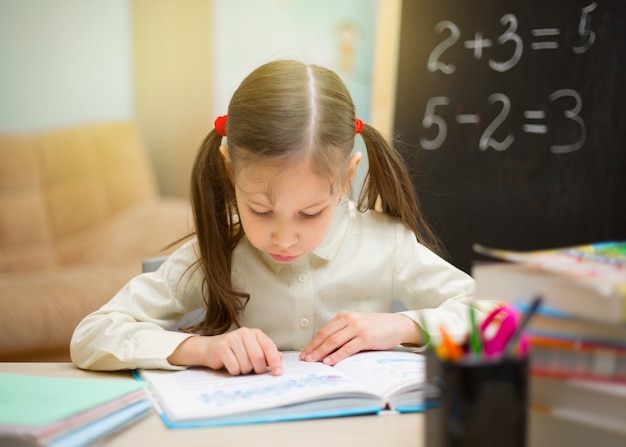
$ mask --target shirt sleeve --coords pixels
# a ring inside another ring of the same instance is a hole
[[[79,368],[97,370],[116,370],[141,368],[164,369],[183,369],[168,363],[167,358],[183,340],[194,335],[185,333],[169,330],[183,315],[203,305],[201,290],[202,285],[200,272],[189,266],[196,260],[195,251],[191,243],[187,243],[170,255],[156,272],[142,274],[132,279],[107,303],[83,319],[75,329],[70,344],[71,359]]]
[[[487,312],[498,305],[497,301],[474,299],[475,281],[471,276],[451,264],[418,242],[412,231],[400,223],[397,231],[397,252],[394,269],[394,297],[403,301],[408,310],[402,313],[415,321],[435,345],[441,341],[440,327],[444,326],[447,332],[457,341],[462,341],[470,329],[469,305],[474,306],[477,311],[477,318],[481,319]]]

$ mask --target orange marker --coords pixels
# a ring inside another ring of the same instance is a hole
[[[463,351],[462,347],[453,341],[451,337],[446,330],[444,326],[440,326],[440,330],[442,338],[442,344],[447,352],[447,358],[451,361],[455,362],[461,359],[463,355]]]
[[[442,343],[437,346],[436,350],[436,354],[439,359],[444,360],[449,360],[449,354],[445,343]]]

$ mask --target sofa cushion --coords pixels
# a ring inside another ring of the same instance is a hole
[[[135,124],[128,122],[89,125],[73,129],[64,129],[29,135],[0,135],[0,271],[18,271],[29,266],[50,267],[65,261],[58,253],[58,241],[103,222],[128,207],[157,197],[156,181]],[[41,253],[36,250],[39,245]]]
[[[125,265],[113,266],[104,265],[92,266],[73,266],[52,271],[21,273],[9,275],[0,275],[0,313],[2,320],[0,327],[0,361],[14,361],[39,359],[52,356],[69,359],[69,343],[73,330],[83,317],[103,304],[131,277],[139,273],[140,267],[133,262]]]
[[[0,274],[0,361],[28,359],[43,359],[68,360],[70,335],[81,319],[104,304],[131,278],[141,273],[143,259],[172,253],[175,245],[164,251],[165,247],[188,234],[190,218],[187,201],[183,199],[156,199],[130,207],[98,226],[61,241],[61,257],[67,257],[67,264],[39,270],[27,269],[17,272]]]
[[[119,265],[133,260],[140,270],[143,259],[163,255],[172,251],[166,247],[189,234],[191,226],[191,214],[187,201],[180,198],[163,198],[144,202],[129,208],[93,228],[75,234],[60,240],[58,250],[61,264],[96,264]]]
[[[155,177],[134,123],[126,122],[90,125],[29,135],[0,135],[0,361],[37,360],[69,360],[69,344],[72,332],[81,319],[104,304],[130,279],[141,272],[142,259],[169,254],[175,247],[163,250],[166,246],[189,234],[191,226],[190,208],[187,199],[158,197]]]

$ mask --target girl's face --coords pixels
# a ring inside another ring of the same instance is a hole
[[[293,165],[274,163],[254,163],[244,167],[237,172],[234,179],[240,221],[251,244],[280,263],[290,263],[314,250],[323,240],[330,226],[337,206],[355,172],[361,154],[356,152],[351,159],[346,183],[332,185],[328,178],[315,174],[309,161]]]

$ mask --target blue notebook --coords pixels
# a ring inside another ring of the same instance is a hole
[[[54,445],[58,447],[89,445],[94,441],[148,413],[152,405],[152,401],[143,384],[134,380],[48,377],[0,373],[0,437],[6,439],[12,437],[37,444]]]

